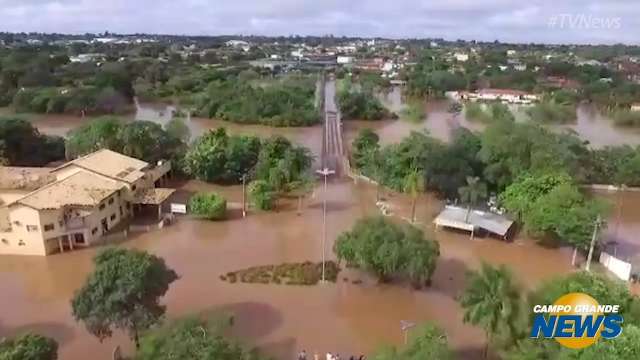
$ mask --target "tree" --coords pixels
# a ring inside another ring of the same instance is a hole
[[[594,222],[598,216],[604,213],[605,205],[595,200],[587,200],[575,185],[565,183],[557,186],[548,193],[535,201],[531,209],[524,217],[525,230],[532,235],[543,239],[548,238],[557,242],[564,242],[572,246],[577,250],[587,250],[590,245]]]
[[[143,336],[140,348],[136,354],[135,360],[172,360],[176,359],[207,360],[211,359],[220,360],[257,360],[262,359],[254,352],[249,352],[243,349],[238,345],[227,339],[221,333],[225,326],[219,325],[194,318],[188,318],[177,321],[169,326],[155,330]]]
[[[353,165],[358,169],[362,170],[367,166],[368,162],[367,156],[372,152],[379,150],[379,136],[372,130],[368,128],[360,130],[357,136],[354,140],[352,144],[352,155]]]
[[[118,151],[123,148],[118,135],[123,125],[119,118],[108,116],[95,119],[84,125],[70,132],[66,145],[67,157],[72,158],[84,155],[103,148]]]
[[[472,206],[474,206],[478,203],[480,199],[486,198],[487,194],[487,189],[486,184],[480,181],[480,177],[467,177],[467,185],[460,188],[459,191],[460,198],[463,203],[467,204],[467,213],[465,218],[465,222],[469,222],[468,221]]]
[[[553,279],[540,285],[530,296],[529,303],[534,304],[552,304],[560,297],[568,293],[577,292],[589,294],[601,304],[620,304],[620,314],[626,317],[624,322],[632,322],[637,319],[632,319],[631,313],[634,305],[634,297],[630,294],[626,283],[617,280],[613,280],[603,275],[593,273],[584,271],[580,271],[565,276]]]
[[[590,360],[609,359],[636,359],[640,358],[640,327],[636,324],[629,324],[624,327],[624,330],[620,336],[613,341],[597,341],[594,345],[583,350],[578,355],[576,351],[571,351],[568,349],[562,349],[566,356],[560,359]]]
[[[101,340],[111,335],[114,328],[127,331],[134,340],[137,348],[139,346],[139,332],[148,329],[159,322],[165,313],[165,307],[159,303],[160,298],[165,295],[171,283],[178,279],[177,274],[171,269],[167,267],[163,259],[142,251],[117,248],[110,248],[100,252],[94,259],[95,269],[89,276],[83,287],[76,292],[71,302],[73,315],[76,320],[84,322],[88,331]]]
[[[255,207],[261,210],[270,210],[274,208],[277,195],[276,193],[268,182],[264,180],[257,180],[250,183],[248,188],[249,190],[249,195]]]
[[[37,129],[28,121],[17,117],[0,117],[0,149],[3,157],[9,166],[43,166],[50,162],[64,159],[64,140],[59,137],[41,135]]]
[[[416,219],[415,215],[416,211],[416,207],[417,199],[420,193],[425,191],[424,180],[424,175],[417,169],[413,169],[405,178],[405,180],[403,188],[404,192],[410,194],[412,200],[411,213],[411,222],[415,223]]]
[[[58,345],[54,339],[31,333],[27,333],[16,338],[0,339],[0,360],[55,360],[59,357],[57,355]]]
[[[165,125],[165,129],[169,136],[175,139],[177,139],[184,143],[188,143],[191,136],[191,132],[189,128],[186,124],[183,118],[179,117],[174,117]]]
[[[126,155],[134,157],[145,161],[154,164],[161,160],[173,159],[178,154],[182,152],[185,145],[182,140],[171,136],[159,124],[149,121],[135,121],[126,124],[120,128],[118,135],[118,142],[122,147],[120,152]]]
[[[189,207],[191,212],[200,217],[210,220],[221,220],[226,217],[227,201],[221,196],[215,193],[197,193],[189,199]]]
[[[508,186],[499,196],[500,204],[505,207],[507,211],[516,216],[519,220],[523,220],[524,216],[529,213],[538,199],[552,191],[557,186],[563,184],[568,184],[572,182],[570,176],[565,173],[547,174],[537,175],[525,174],[520,176],[515,182]]]
[[[218,129],[210,131],[197,139],[186,154],[184,161],[186,173],[204,181],[231,183],[238,183],[243,175],[247,173],[250,169],[254,167],[257,161],[261,146],[259,139],[254,137],[240,136],[228,136],[225,128],[218,128]]]
[[[372,356],[372,360],[420,360],[429,359],[448,360],[454,358],[452,352],[449,348],[447,338],[443,331],[435,326],[430,324],[426,324],[412,330],[412,332],[409,343],[403,348],[399,349],[392,347],[383,350]]]
[[[348,265],[358,266],[377,275],[382,282],[386,281],[393,275],[400,275],[410,280],[417,289],[423,285],[428,285],[435,268],[437,259],[439,255],[439,245],[433,240],[425,239],[422,231],[410,225],[399,225],[381,217],[368,217],[358,221],[351,230],[343,233],[338,237],[334,246],[334,252],[340,261],[346,261]]]
[[[485,350],[485,359],[488,354],[488,348],[493,336],[502,328],[506,327],[512,336],[515,336],[515,322],[518,315],[519,307],[520,290],[513,280],[512,275],[504,265],[496,268],[483,262],[480,271],[470,273],[460,302],[464,312],[464,322],[482,327],[487,335],[487,346]]]

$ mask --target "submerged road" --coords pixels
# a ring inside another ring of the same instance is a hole
[[[323,137],[322,160],[322,167],[336,171],[337,176],[342,176],[345,172],[345,154],[343,144],[341,116],[336,103],[336,84],[334,79],[327,79],[324,85],[324,114]]]

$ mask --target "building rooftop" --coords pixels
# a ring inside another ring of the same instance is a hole
[[[56,180],[56,177],[51,174],[52,168],[26,167],[18,167],[0,166],[0,189],[11,190],[34,190]]]
[[[514,222],[504,216],[488,212],[473,210],[469,213],[468,221],[466,221],[467,209],[454,206],[446,206],[440,214],[435,218],[434,223],[438,226],[444,226],[468,231],[472,231],[476,229],[482,229],[505,238]]]
[[[133,202],[135,204],[158,205],[162,204],[165,200],[175,192],[175,189],[161,188],[150,188],[137,192],[134,197]]]
[[[106,149],[102,149],[85,156],[75,159],[55,169],[54,172],[72,165],[76,165],[99,174],[115,179],[127,182],[132,183],[140,178],[145,174],[142,170],[148,167],[149,163]]]
[[[32,192],[17,200],[14,204],[21,204],[38,210],[51,209],[59,209],[65,206],[77,206],[81,207],[86,206],[91,207],[99,205],[99,203],[123,187],[117,181],[106,179],[104,177],[85,171],[80,171],[60,181],[52,183]]]

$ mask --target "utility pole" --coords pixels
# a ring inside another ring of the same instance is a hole
[[[601,218],[599,214],[594,224],[594,229],[592,237],[589,251],[588,255],[585,269],[586,271],[590,271],[590,262],[591,264],[594,249],[597,236],[601,221]]]
[[[329,175],[335,174],[335,171],[327,169],[326,167],[321,170],[315,171],[319,174],[324,176],[323,204],[323,219],[322,242],[322,278],[321,280],[323,284],[326,280],[325,275],[326,251],[326,218],[327,206],[326,208],[327,202],[326,196],[327,190],[327,179]]]
[[[242,179],[242,214],[243,218],[246,217],[246,174],[243,174]]]

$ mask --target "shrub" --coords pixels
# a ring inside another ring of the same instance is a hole
[[[253,182],[249,186],[249,194],[255,207],[261,210],[270,210],[274,208],[277,195],[270,184],[266,181],[262,180],[258,180]]]
[[[222,220],[226,217],[227,204],[226,200],[221,196],[215,193],[198,193],[189,200],[189,207],[192,213],[200,217],[210,220]]]

